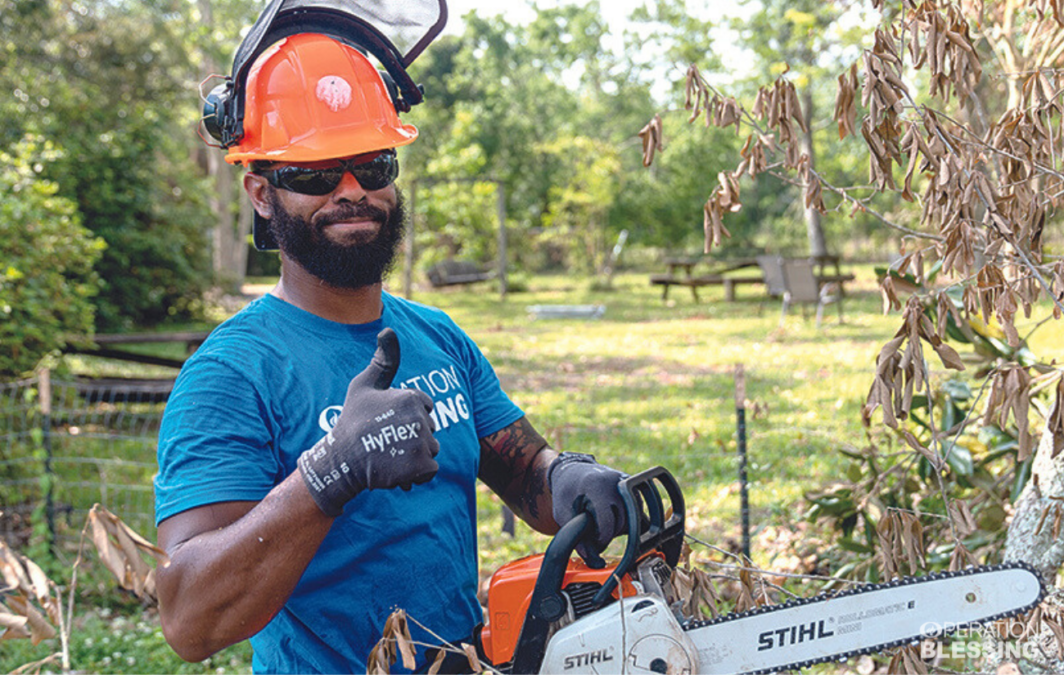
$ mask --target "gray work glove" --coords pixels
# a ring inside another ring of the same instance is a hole
[[[600,554],[614,537],[627,532],[628,526],[626,509],[617,486],[620,481],[628,476],[624,473],[597,463],[592,455],[564,452],[548,468],[548,483],[552,494],[553,516],[559,527],[563,526],[576,515],[586,510],[592,519],[592,530],[576,547],[577,552],[591,568],[598,569],[605,567],[605,563]]]
[[[439,453],[439,444],[432,434],[435,429],[430,415],[434,403],[426,393],[413,389],[390,389],[391,384],[398,368],[400,356],[398,338],[392,329],[386,327],[378,336],[378,347],[369,365],[351,381],[342,410],[333,428],[326,436],[299,457],[298,465],[312,497],[325,514],[335,518],[341,514],[346,503],[364,490],[401,487],[408,491],[412,484],[422,484],[433,478],[439,469],[434,457]]]

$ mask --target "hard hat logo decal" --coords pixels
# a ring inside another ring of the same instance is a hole
[[[338,76],[325,76],[317,83],[316,92],[317,98],[328,106],[334,112],[338,112],[350,106],[352,99],[352,87],[347,81]]]

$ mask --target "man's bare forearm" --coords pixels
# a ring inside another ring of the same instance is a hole
[[[157,571],[161,618],[167,641],[184,660],[199,661],[260,631],[284,605],[333,523],[314,503],[298,471],[272,490],[261,502],[231,502],[196,508],[167,519],[159,527],[159,542],[170,557],[170,563]]]
[[[554,534],[558,528],[552,514],[552,505],[547,477],[548,468],[558,455],[524,417],[509,426],[491,435],[481,439],[481,462],[479,477],[520,517],[535,529],[546,534]]]

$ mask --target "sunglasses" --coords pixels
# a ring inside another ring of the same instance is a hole
[[[342,180],[344,173],[349,172],[355,177],[363,189],[372,191],[385,188],[396,180],[399,172],[398,160],[394,150],[385,150],[368,159],[363,155],[358,157],[315,164],[310,166],[286,166],[276,169],[260,169],[255,172],[265,177],[273,187],[305,195],[322,196],[330,193],[335,190]]]

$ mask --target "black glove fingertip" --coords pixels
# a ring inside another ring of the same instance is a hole
[[[587,566],[592,569],[602,569],[606,566],[606,562],[599,553],[584,543],[577,544],[576,550]]]

